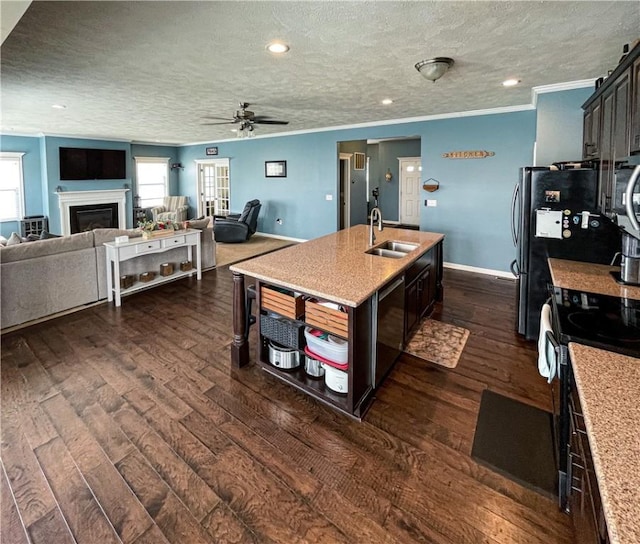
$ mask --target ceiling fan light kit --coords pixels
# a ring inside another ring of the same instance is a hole
[[[254,112],[247,109],[250,104],[245,102],[241,102],[232,119],[221,117],[207,117],[210,119],[220,119],[220,122],[208,123],[203,123],[209,125],[238,124],[237,133],[238,137],[245,137],[253,135],[254,125],[259,124],[282,125],[288,125],[288,121],[276,120],[270,119],[270,116],[256,116]]]
[[[421,61],[415,64],[416,69],[424,78],[434,82],[444,75],[454,63],[453,59],[446,57],[437,57],[435,58]]]

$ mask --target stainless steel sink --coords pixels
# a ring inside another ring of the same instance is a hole
[[[376,255],[390,258],[394,258],[396,259],[405,257],[407,254],[406,252],[393,250],[382,247],[378,247],[367,250],[366,253],[369,254]]]
[[[409,242],[395,241],[387,241],[377,247],[385,249],[407,253],[411,252],[419,246],[419,244]]]

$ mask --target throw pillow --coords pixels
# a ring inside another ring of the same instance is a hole
[[[40,240],[44,240],[54,238],[58,238],[62,236],[54,234],[53,234],[43,230],[40,236]]]
[[[33,234],[29,234],[26,238],[26,240],[30,242],[33,241],[39,240],[41,239],[40,235],[35,234],[31,233]]]
[[[16,232],[12,232],[12,234],[11,235],[7,241],[6,245],[8,246],[15,245],[22,243],[22,240],[20,236]]]
[[[201,230],[206,229],[208,225],[210,220],[209,218],[204,218],[200,219],[194,220],[189,220],[185,223],[187,223],[187,228],[197,229]]]
[[[7,240],[7,238],[3,236],[0,235],[0,246],[6,246]]]

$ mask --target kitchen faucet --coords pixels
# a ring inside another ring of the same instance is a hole
[[[373,246],[375,239],[373,224],[377,217],[378,223],[378,230],[381,231],[383,230],[383,225],[381,212],[378,207],[374,207],[371,211],[370,217],[369,240],[369,245]]]

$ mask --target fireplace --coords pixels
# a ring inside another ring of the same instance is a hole
[[[60,227],[62,235],[67,235],[85,230],[92,230],[89,225],[99,222],[104,223],[99,226],[104,226],[108,221],[111,226],[122,229],[126,229],[126,194],[130,189],[121,189],[78,191],[57,191],[60,209]],[[82,211],[76,219],[72,219],[72,215],[78,215],[74,210]],[[106,208],[110,209],[110,220],[107,216]],[[79,226],[77,222],[79,220],[85,226]]]
[[[118,228],[118,207],[117,203],[109,203],[105,204],[94,204],[78,206],[70,206],[69,210],[71,234],[76,233],[89,231],[98,228]]]

